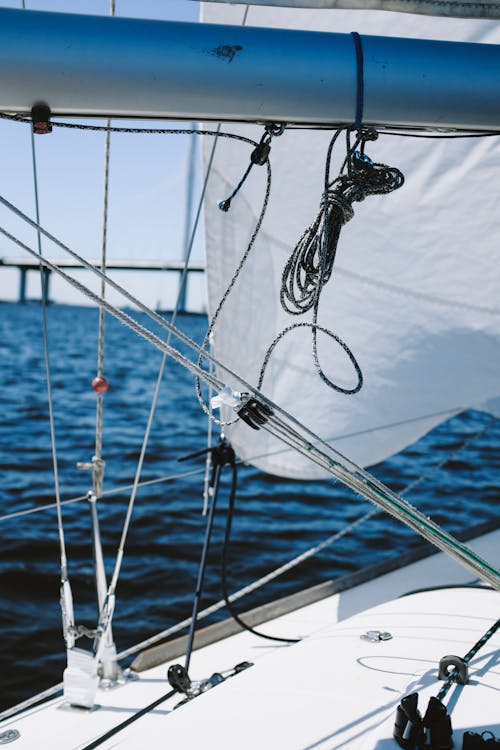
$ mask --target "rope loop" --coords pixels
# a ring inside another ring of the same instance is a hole
[[[353,353],[346,343],[338,336],[328,329],[315,323],[304,322],[300,322],[291,325],[284,329],[273,341],[266,352],[259,376],[258,389],[261,390],[265,374],[265,372],[274,349],[278,343],[286,334],[298,328],[308,328],[312,329],[313,337],[313,352],[317,371],[322,380],[331,388],[340,393],[347,395],[351,395],[356,393],[362,388],[363,382],[363,375],[358,363]],[[317,331],[325,334],[336,342],[339,346],[347,355],[355,371],[357,378],[357,382],[355,386],[351,388],[346,388],[335,383],[328,378],[323,371],[318,361],[316,348],[317,344]]]
[[[354,217],[353,203],[362,201],[369,195],[388,193],[402,186],[405,178],[398,169],[375,163],[365,154],[365,144],[378,139],[378,132],[373,128],[362,127],[359,121],[356,142],[351,146],[349,129],[346,133],[346,156],[339,174],[334,180],[330,181],[330,165],[333,147],[342,131],[337,130],[331,140],[327,153],[324,190],[320,202],[319,212],[310,226],[301,236],[283,269],[280,296],[281,307],[290,315],[301,315],[312,309],[313,323],[305,324],[311,328],[314,365],[321,379],[332,389],[345,394],[356,394],[364,384],[362,374],[354,355],[344,342],[332,332],[318,325],[318,313],[320,297],[324,287],[331,277],[342,226]],[[317,348],[317,335],[318,329],[333,338],[347,353],[357,374],[358,382],[354,388],[349,389],[338,386],[326,376],[320,364]],[[266,355],[264,368],[275,345],[284,334],[296,326],[285,329],[274,341]]]

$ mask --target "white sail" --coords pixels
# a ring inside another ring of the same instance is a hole
[[[322,293],[318,322],[345,341],[359,362],[365,381],[360,393],[345,396],[327,388],[313,366],[310,329],[293,330],[276,345],[262,385],[263,392],[358,464],[370,466],[403,449],[445,419],[468,407],[488,408],[500,394],[500,306],[498,302],[498,206],[500,195],[496,177],[500,163],[500,144],[497,138],[419,139],[383,135],[366,150],[373,160],[400,168],[406,179],[404,186],[392,194],[371,197],[353,205],[355,216],[341,231],[333,274]],[[273,141],[271,155],[273,182],[269,206],[261,231],[240,276],[223,307],[214,332],[215,355],[256,385],[266,350],[283,328],[311,317],[287,315],[280,306],[279,292],[283,268],[299,237],[316,216],[323,189],[325,156],[331,134],[317,131],[289,131]],[[231,193],[249,162],[249,149],[232,141],[220,141],[217,145],[206,205],[207,259],[210,309],[213,313],[244,252],[262,205],[265,185],[265,167],[255,167],[226,214],[216,204]],[[456,20],[449,20],[370,12],[320,11],[251,7],[244,21],[248,24],[390,35],[500,43],[500,29],[493,22]],[[240,423],[225,429],[239,455],[269,473],[300,478],[319,478],[322,472],[309,462],[285,450],[268,435]],[[331,339],[319,335],[319,362],[330,379],[348,388],[356,384],[355,373],[345,354]],[[237,24],[244,20],[244,7],[204,4],[204,21]],[[237,131],[258,140],[263,128],[240,125]],[[335,177],[346,150],[340,141],[333,168]]]
[[[349,9],[394,11],[413,14],[421,14],[437,16],[472,18],[500,18],[500,3],[496,0],[483,0],[479,3],[474,0],[447,0],[447,2],[437,2],[433,0],[252,0],[251,5],[262,6],[269,6],[316,9]],[[234,0],[213,0],[220,3],[239,4]]]

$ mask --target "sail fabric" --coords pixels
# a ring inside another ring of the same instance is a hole
[[[322,292],[317,322],[344,341],[356,357],[364,377],[364,386],[356,395],[343,395],[328,388],[318,375],[313,364],[310,329],[300,328],[285,334],[272,352],[261,388],[266,395],[342,453],[360,465],[370,466],[404,449],[441,422],[469,407],[498,411],[500,393],[499,210],[500,141],[499,137],[434,139],[402,137],[382,133],[366,150],[373,161],[398,167],[406,177],[402,189],[353,204],[354,216],[342,229],[332,276]],[[296,322],[311,321],[311,315],[291,316],[282,310],[279,297],[283,268],[298,239],[317,215],[323,190],[326,152],[332,133],[314,130],[289,130],[271,142],[272,187],[270,201],[259,235],[216,323],[213,336],[213,353],[249,382],[256,386],[266,351],[282,330]],[[231,194],[249,163],[250,147],[221,138],[217,143],[205,203],[207,270],[210,314],[216,309],[253,234],[265,191],[265,167],[255,166],[226,214],[216,205]],[[500,43],[500,30],[494,22],[435,19],[374,12],[318,11],[251,7],[245,20],[247,25],[285,26],[346,32],[354,28],[361,33]],[[254,431],[241,421],[224,429],[240,457],[269,473],[301,479],[322,478],[322,470],[284,446],[263,430]],[[318,334],[318,357],[326,376],[348,389],[357,383],[353,365],[339,345],[325,334]],[[244,8],[205,3],[203,20],[215,23],[242,23]],[[342,134],[334,150],[331,175],[336,176],[345,155],[345,139]],[[264,128],[240,125],[222,128],[259,140]],[[206,164],[213,144],[204,143]]]
[[[420,14],[438,16],[466,18],[484,18],[491,19],[500,18],[500,3],[496,0],[483,0],[479,3],[474,0],[448,0],[444,2],[436,2],[436,0],[252,0],[251,5],[314,9],[348,9],[393,11],[414,14]],[[236,4],[236,0],[215,0],[215,2],[230,4]]]

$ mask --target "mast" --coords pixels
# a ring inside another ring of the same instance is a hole
[[[0,9],[0,111],[29,114],[34,103],[46,103],[54,115],[262,122],[271,121],[316,125],[347,125],[355,122],[359,66],[353,35],[305,31],[196,24]],[[363,86],[364,100],[363,123],[367,125],[500,131],[500,46],[493,45],[365,36],[361,38],[364,62]]]

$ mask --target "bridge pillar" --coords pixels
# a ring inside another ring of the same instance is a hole
[[[20,276],[19,293],[18,302],[23,305],[26,301],[26,282],[27,268],[20,268]]]
[[[41,277],[42,281],[42,287],[41,291],[42,297],[42,302],[46,305],[50,304],[49,290],[50,284],[50,280],[52,271],[46,268],[43,268]]]

